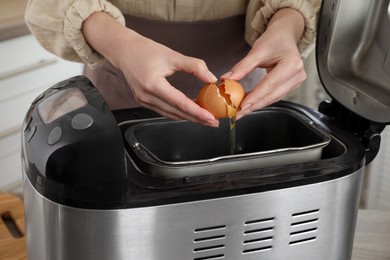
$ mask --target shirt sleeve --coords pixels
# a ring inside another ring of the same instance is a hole
[[[124,25],[125,21],[123,16],[119,9],[106,0],[63,0],[59,1],[45,0],[29,0],[27,4],[25,15],[25,21],[31,32],[41,45],[50,52],[67,60],[86,63],[91,68],[97,67],[104,59],[102,56],[91,48],[86,41],[81,30],[83,22],[93,13],[101,11],[109,14],[118,22]]]
[[[245,38],[248,43],[252,45],[255,41],[266,29],[268,22],[279,9],[286,8],[292,8],[301,13],[305,21],[305,29],[303,35],[298,43],[298,47],[301,53],[305,51],[308,46],[314,42],[316,31],[318,14],[321,6],[321,0],[251,0],[248,5],[246,21],[246,25]]]

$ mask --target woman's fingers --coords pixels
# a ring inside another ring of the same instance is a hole
[[[242,110],[237,113],[239,118],[254,110],[267,106],[279,100],[302,83],[306,76],[298,48],[297,44],[302,36],[305,27],[304,20],[301,14],[294,9],[284,8],[276,12],[269,21],[266,31],[255,41],[250,52],[227,73],[221,77],[231,79],[240,80],[257,67],[266,69],[268,73],[244,99],[240,106]]]
[[[238,119],[253,111],[267,106],[278,101],[282,98],[287,94],[297,88],[306,78],[306,73],[303,68],[303,64],[291,62],[287,62],[283,63],[280,63],[266,75],[264,79],[245,97],[241,104],[241,109],[238,113]]]
[[[173,87],[165,78],[161,78],[158,82],[155,82],[155,86],[151,87],[149,92],[145,90],[149,88],[142,88],[142,91],[136,95],[137,99],[141,106],[151,109],[158,113],[175,120],[184,119],[194,122],[218,128],[219,122],[211,113],[200,107],[193,101],[186,96],[180,91]]]
[[[203,60],[179,54],[178,55],[176,59],[173,63],[176,71],[183,71],[192,74],[203,82],[208,83],[216,82],[218,80],[216,76],[210,71],[209,70],[206,64]]]
[[[252,72],[255,68],[259,67],[262,63],[261,59],[259,59],[256,55],[251,52],[250,53],[231,68],[231,70],[222,75],[221,78],[231,79],[233,80],[237,80],[237,81],[242,79],[247,75]]]

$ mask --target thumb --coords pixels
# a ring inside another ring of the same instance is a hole
[[[231,68],[231,70],[222,75],[221,78],[224,79],[240,80],[250,73],[252,71],[258,66],[258,62],[254,57],[253,55],[248,55],[245,57]]]
[[[177,65],[177,69],[194,75],[198,78],[204,82],[208,83],[215,82],[218,80],[215,75],[211,72],[209,70],[206,64],[203,60],[196,58],[185,56],[184,55],[180,61],[179,61]]]

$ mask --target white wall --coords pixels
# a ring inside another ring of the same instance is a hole
[[[374,160],[369,168],[368,174],[368,189],[366,206],[370,209],[385,209],[390,210],[390,127],[387,127],[381,135],[382,139],[380,150],[377,156]]]
[[[24,117],[32,101],[41,93],[52,85],[66,78],[82,74],[82,65],[78,63],[68,62],[58,58],[44,50],[31,35],[27,35],[0,42],[0,147],[0,191],[10,192],[20,194],[21,190],[21,160],[20,155],[21,139],[21,128]]]

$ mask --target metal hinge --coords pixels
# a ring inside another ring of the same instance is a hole
[[[329,117],[329,121],[333,124],[357,137],[364,146],[366,150],[366,165],[368,165],[376,156],[379,151],[380,147],[381,138],[380,134],[386,126],[385,124],[373,122],[358,115],[345,107],[333,99],[331,102],[325,101],[321,102],[319,107],[319,111]]]

